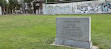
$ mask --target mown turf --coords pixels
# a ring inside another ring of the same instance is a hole
[[[92,20],[92,32],[91,30],[92,36],[92,40],[93,44],[99,47],[99,49],[111,49],[111,15],[109,14],[96,14],[92,15],[12,15],[0,16],[0,49],[75,49],[73,48],[63,47],[53,46],[49,44],[53,43],[56,35],[56,17],[75,17],[77,16],[82,17],[86,16],[85,17],[91,16]]]

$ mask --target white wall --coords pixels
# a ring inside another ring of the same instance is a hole
[[[96,1],[88,1],[86,2],[80,2],[68,3],[54,4],[43,4],[43,14],[52,14],[50,15],[59,14],[88,14],[101,13],[111,13],[111,3],[107,3],[107,4],[103,1],[98,1],[100,2]],[[109,6],[110,4],[110,8]]]
[[[2,10],[0,5],[0,15],[2,15]]]

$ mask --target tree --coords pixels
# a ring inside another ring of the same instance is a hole
[[[47,0],[47,2],[55,2],[55,0]]]
[[[27,3],[29,3],[35,0],[24,0],[24,4],[26,2]]]
[[[10,13],[14,12],[16,9],[14,8],[17,8],[19,4],[18,5],[18,0],[9,0],[9,8],[8,6],[9,10],[10,11],[12,11]]]
[[[0,0],[0,6],[5,6],[7,4],[6,1],[7,0]]]
[[[2,9],[3,14],[6,10],[7,4],[6,0],[0,0],[0,5],[2,8]]]

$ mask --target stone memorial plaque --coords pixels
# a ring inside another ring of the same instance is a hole
[[[85,48],[90,49],[92,45],[91,38],[91,18],[89,17],[65,17],[67,18],[63,17],[57,17],[56,20],[56,35],[55,44],[61,45],[72,46],[83,48]]]

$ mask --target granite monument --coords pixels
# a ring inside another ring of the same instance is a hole
[[[91,17],[57,17],[56,20],[56,33],[55,44],[57,45],[61,45],[75,47],[83,48],[90,49],[92,48],[91,35]]]

